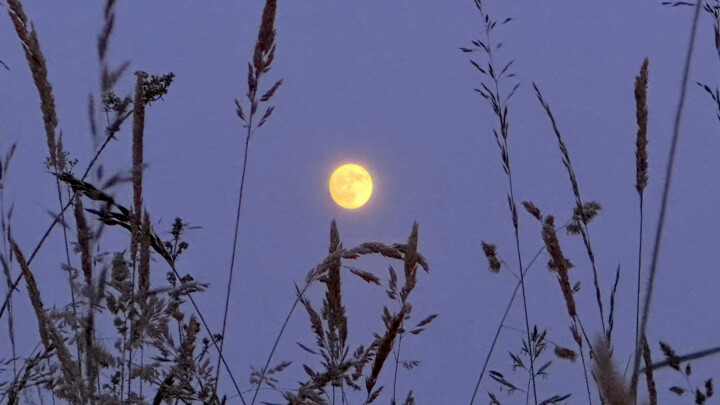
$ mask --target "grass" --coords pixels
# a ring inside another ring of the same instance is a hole
[[[243,375],[225,356],[233,281],[247,271],[238,250],[244,187],[250,171],[251,142],[274,114],[273,98],[284,83],[280,78],[267,83],[276,53],[277,0],[266,0],[248,70],[246,97],[235,98],[235,112],[243,127],[244,147],[227,278],[214,285],[188,274],[180,257],[190,244],[183,238],[191,226],[177,217],[164,241],[153,225],[162,213],[150,212],[145,202],[145,123],[151,107],[169,93],[175,75],[136,72],[132,96],[118,97],[120,79],[128,75],[129,62],[112,67],[107,55],[115,27],[116,1],[106,0],[97,42],[100,89],[88,97],[88,116],[96,153],[87,163],[74,159],[64,146],[49,73],[39,37],[19,0],[7,0],[7,9],[38,93],[47,147],[46,169],[55,180],[58,208],[37,246],[22,246],[14,239],[12,209],[7,210],[2,186],[0,190],[3,248],[0,257],[7,288],[0,316],[7,320],[9,340],[0,383],[0,402],[10,404],[44,402],[78,404],[140,404],[145,403],[266,404],[279,398],[290,404],[415,403],[414,391],[400,392],[401,369],[415,369],[421,362],[406,359],[408,340],[433,326],[439,315],[414,313],[415,289],[429,271],[428,260],[420,252],[420,225],[413,222],[407,240],[400,243],[367,242],[345,248],[335,220],[330,225],[327,255],[295,287],[295,296],[263,365],[249,371],[250,389],[246,388]],[[513,145],[514,96],[520,86],[512,60],[504,61],[498,38],[513,19],[492,19],[484,2],[475,0],[482,36],[462,49],[481,78],[477,90],[496,118],[491,131],[498,148],[506,182],[510,224],[515,240],[510,248],[483,241],[481,248],[493,273],[511,272],[517,281],[485,357],[468,402],[556,404],[565,403],[658,404],[656,374],[670,366],[682,381],[665,389],[686,403],[703,404],[714,395],[712,379],[692,374],[692,363],[720,352],[716,347],[678,355],[668,343],[654,341],[647,332],[674,166],[698,22],[703,11],[714,19],[717,38],[720,4],[666,3],[670,6],[693,6],[694,16],[660,203],[660,212],[649,267],[643,265],[645,190],[649,183],[648,87],[652,84],[648,58],[641,62],[634,88],[636,126],[636,188],[639,198],[637,266],[634,272],[634,308],[618,308],[618,285],[629,282],[619,265],[612,278],[602,279],[589,225],[601,212],[601,204],[582,198],[580,180],[561,129],[563,113],[555,115],[550,102],[557,97],[532,84],[539,105],[555,138],[574,200],[574,210],[563,223],[531,201],[519,200]],[[62,233],[68,301],[63,308],[47,308],[38,280],[37,256],[51,236]],[[369,338],[351,332],[346,275],[383,290],[388,300],[377,315],[384,326]],[[317,362],[303,365],[304,377],[286,377],[293,361],[275,358],[296,310],[305,310],[314,343],[298,342],[299,352]],[[37,347],[26,355],[17,353],[16,304],[21,285],[25,286],[37,327]],[[519,292],[522,307],[519,349],[509,353],[511,373],[499,371],[502,363],[491,365],[496,345],[512,327],[507,320]],[[533,305],[532,294],[558,294],[567,315],[567,337],[548,331]],[[101,168],[106,147],[124,130],[132,133],[130,171],[107,176]],[[624,372],[616,356],[616,314],[621,310],[635,312],[632,368]],[[206,320],[209,309],[200,307],[195,296],[225,284],[221,326],[215,328]],[[563,391],[547,395],[544,381],[557,366],[583,373],[584,387],[563,386]],[[559,286],[553,293],[535,291],[527,276],[541,260]],[[391,263],[386,272],[363,270],[351,263],[376,255]],[[126,235],[128,244],[106,254],[100,251],[104,236],[111,232]],[[569,259],[566,247],[573,236],[580,236],[586,257]],[[577,271],[588,271],[592,278],[592,301],[584,300]],[[12,145],[0,164],[0,182],[6,181],[16,145]],[[720,98],[710,85],[697,83],[717,106]],[[129,207],[117,188],[126,184],[133,189]],[[313,304],[310,290],[323,289],[321,304]],[[538,250],[526,248],[527,234],[538,241]],[[167,273],[163,283],[152,279],[158,268]],[[101,130],[98,103],[105,114],[106,124]],[[112,331],[111,345],[99,335]],[[560,344],[568,338],[575,344],[571,349]],[[505,261],[502,254],[509,251],[514,259]],[[481,386],[487,388],[487,398],[481,399]],[[521,394],[507,397],[498,391]]]

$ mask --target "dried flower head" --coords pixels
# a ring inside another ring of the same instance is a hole
[[[648,72],[649,60],[646,58],[643,62],[640,73],[636,78],[635,83],[636,117],[638,128],[636,144],[636,189],[641,196],[648,181],[648,157],[646,148],[648,143],[647,136],[648,113],[647,100]]]
[[[497,256],[496,251],[496,246],[493,244],[489,244],[482,241],[482,248],[485,255],[489,263],[489,268],[491,272],[496,273],[500,271],[501,267],[501,263]]]

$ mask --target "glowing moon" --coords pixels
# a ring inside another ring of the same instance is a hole
[[[354,164],[345,164],[336,169],[332,174],[329,181],[329,190],[334,201],[343,208],[354,209],[361,207],[368,201],[371,196],[373,188],[372,180],[368,172],[361,166]]]

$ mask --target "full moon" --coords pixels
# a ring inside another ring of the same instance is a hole
[[[368,201],[371,196],[373,187],[372,179],[367,171],[361,166],[354,164],[345,164],[336,169],[332,174],[329,181],[329,190],[334,201],[343,208],[354,209],[361,207]]]

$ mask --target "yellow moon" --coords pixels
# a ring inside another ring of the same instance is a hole
[[[334,201],[343,208],[354,209],[361,207],[368,201],[371,196],[373,188],[372,180],[368,172],[361,166],[354,164],[345,164],[336,169],[332,174],[329,181],[329,190]]]

